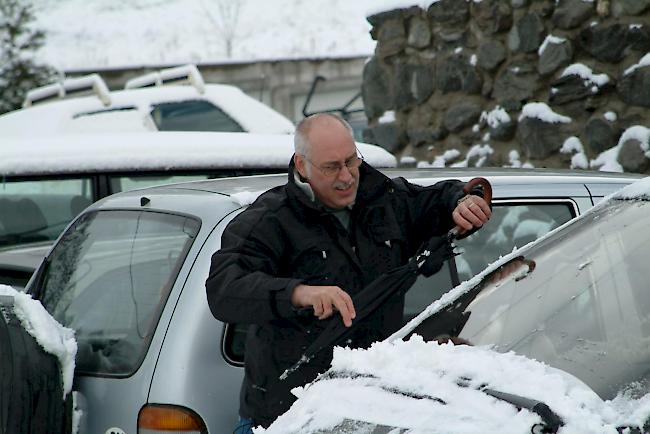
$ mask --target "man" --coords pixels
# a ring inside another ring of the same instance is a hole
[[[210,273],[206,283],[208,302],[214,317],[225,322],[251,324],[246,340],[245,374],[240,397],[240,416],[244,424],[268,426],[274,419],[288,409],[294,399],[290,392],[293,387],[304,385],[329,367],[333,350],[324,351],[286,380],[278,380],[283,371],[297,361],[306,347],[316,338],[325,325],[323,320],[337,314],[348,328],[355,321],[355,308],[351,297],[377,277],[408,261],[424,241],[435,235],[444,234],[456,224],[464,232],[480,227],[490,218],[489,205],[479,196],[465,196],[460,181],[446,181],[427,188],[410,184],[403,179],[391,180],[362,161],[355,144],[350,126],[343,120],[333,114],[316,114],[305,119],[296,127],[294,156],[290,165],[287,184],[267,191],[227,226],[222,238],[222,248],[213,255]],[[404,295],[396,295],[361,323],[356,325],[347,342],[350,346],[365,347],[397,330],[402,324]],[[313,316],[307,318],[299,314],[300,309],[313,307]]]

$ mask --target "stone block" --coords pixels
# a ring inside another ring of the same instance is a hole
[[[618,93],[621,99],[626,103],[633,106],[650,107],[650,66],[636,68],[634,71],[622,77],[619,82],[617,88]]]
[[[389,78],[385,71],[381,66],[379,60],[375,57],[365,64],[363,72],[362,93],[362,97],[364,104],[364,111],[368,119],[374,119],[380,117],[385,111],[393,109],[392,103],[393,99],[390,91]]]
[[[537,118],[524,118],[519,123],[517,131],[517,138],[524,153],[526,159],[544,159],[558,152],[562,145],[566,135],[563,130],[563,125],[560,123],[550,123]]]
[[[552,21],[555,26],[562,29],[572,29],[578,27],[593,15],[595,11],[594,3],[586,2],[582,0],[560,0],[559,4],[556,7],[552,17]]]
[[[513,22],[512,9],[508,3],[501,0],[483,0],[477,3],[472,3],[473,15],[479,27],[487,34],[492,34],[507,30],[511,28]]]
[[[482,112],[481,106],[476,103],[469,101],[464,101],[452,106],[446,111],[443,122],[446,129],[453,133],[458,132],[471,125],[476,124]]]
[[[485,42],[479,46],[477,54],[477,65],[485,70],[492,71],[502,63],[507,58],[507,51],[504,45],[500,41],[491,39]]]
[[[549,75],[561,67],[569,64],[573,57],[573,46],[569,40],[566,40],[560,43],[548,43],[538,61],[538,72],[542,75]]]

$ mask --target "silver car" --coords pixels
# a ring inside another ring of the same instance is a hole
[[[77,403],[82,415],[80,433],[155,433],[159,432],[230,433],[237,419],[239,390],[242,377],[245,325],[223,324],[212,317],[208,308],[204,286],[213,252],[220,248],[221,235],[227,224],[261,192],[286,181],[286,174],[198,181],[123,192],[103,199],[89,207],[70,224],[29,282],[28,288],[60,323],[75,330],[78,346],[74,389],[77,393]],[[603,197],[638,178],[627,175],[541,171],[483,170],[479,174],[491,180],[494,192],[494,211],[492,221],[474,236],[462,241],[465,252],[458,260],[459,273],[463,279],[470,277],[502,254],[547,232],[589,209]],[[441,272],[428,283],[418,282],[408,295],[405,321],[452,286],[445,272]],[[449,177],[467,180],[479,173],[465,170],[418,169],[384,171],[390,177],[402,176],[424,186]],[[438,288],[438,293],[431,293],[430,287]]]

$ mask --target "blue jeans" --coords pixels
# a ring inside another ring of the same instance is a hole
[[[254,424],[252,419],[244,418],[240,417],[238,423],[233,432],[233,434],[253,434],[252,427],[253,429]]]

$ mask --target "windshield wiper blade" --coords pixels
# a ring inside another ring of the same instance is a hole
[[[562,418],[551,410],[549,406],[543,402],[513,394],[502,392],[487,388],[483,388],[481,391],[495,398],[511,404],[519,408],[523,408],[535,413],[540,416],[544,425],[539,433],[543,433],[556,434],[560,427],[564,425]]]

